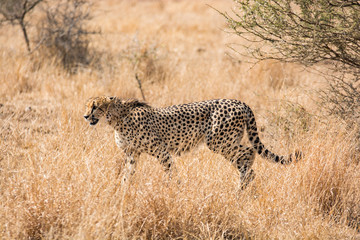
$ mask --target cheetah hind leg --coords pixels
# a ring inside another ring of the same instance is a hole
[[[240,173],[240,186],[241,190],[244,190],[248,185],[254,179],[255,175],[254,171],[250,168],[253,164],[255,157],[255,151],[251,148],[247,147],[243,147],[242,151],[240,151],[240,155],[238,155],[235,164]]]

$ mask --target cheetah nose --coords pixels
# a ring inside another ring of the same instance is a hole
[[[89,118],[89,115],[84,115],[84,118],[87,119]]]

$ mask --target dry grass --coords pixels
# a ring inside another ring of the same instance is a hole
[[[101,27],[103,35],[90,46],[102,53],[100,67],[84,70],[74,75],[68,74],[51,62],[36,66],[26,52],[21,33],[10,27],[0,28],[0,217],[0,239],[167,239],[171,238],[192,239],[359,239],[360,205],[360,182],[359,159],[354,153],[354,134],[335,119],[321,119],[321,111],[314,102],[315,92],[322,86],[319,77],[303,70],[299,66],[269,62],[260,63],[254,67],[229,56],[226,44],[235,41],[234,37],[222,31],[225,20],[205,4],[205,2],[221,10],[231,10],[232,1],[124,1],[106,0],[94,5],[95,27]],[[238,173],[227,161],[203,147],[175,159],[176,172],[170,182],[155,158],[142,154],[136,173],[127,185],[122,185],[116,176],[124,156],[114,143],[112,130],[102,122],[95,128],[89,127],[82,118],[84,101],[91,96],[106,95],[142,98],[134,76],[134,65],[123,54],[134,45],[134,39],[138,39],[137,52],[152,51],[150,55],[138,65],[147,101],[153,105],[160,106],[214,98],[236,98],[247,102],[253,109],[260,127],[264,130],[261,134],[265,144],[276,152],[286,154],[300,148],[306,156],[302,161],[286,167],[269,163],[257,156],[254,166],[256,177],[246,190],[240,191],[238,187]]]

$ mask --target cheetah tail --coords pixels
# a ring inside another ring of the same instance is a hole
[[[253,146],[253,147],[260,156],[275,163],[288,164],[294,161],[294,160],[297,161],[302,158],[303,154],[299,151],[296,151],[294,155],[292,153],[288,156],[281,156],[273,153],[264,146],[264,145],[261,141],[258,133],[254,114],[252,111],[249,106],[245,105],[247,107],[246,111],[248,116],[246,123],[246,127],[248,135],[249,140]]]

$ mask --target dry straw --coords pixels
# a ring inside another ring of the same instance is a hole
[[[230,57],[226,43],[233,41],[229,35],[221,30],[225,21],[215,11],[198,1],[120,1],[108,0],[97,3],[93,10],[96,16],[92,24],[100,26],[103,36],[93,42],[92,47],[104,53],[101,60],[101,68],[84,70],[72,75],[47,60],[39,69],[34,67],[31,57],[27,55],[21,34],[10,27],[1,29],[0,68],[0,214],[0,238],[5,239],[353,239],[359,238],[360,204],[360,182],[359,159],[354,142],[355,130],[346,128],[340,120],[321,117],[322,112],[314,101],[316,91],[323,86],[319,77],[291,64],[260,63],[254,67]],[[112,130],[101,121],[94,129],[83,121],[84,102],[90,97],[100,95],[141,98],[132,65],[121,55],[137,32],[137,38],[151,46],[155,43],[165,51],[159,58],[167,60],[157,62],[168,73],[159,75],[162,81],[156,81],[156,70],[150,82],[142,78],[145,97],[151,105],[160,106],[221,97],[245,100],[252,108],[257,118],[263,142],[276,153],[287,154],[301,148],[305,157],[301,162],[287,166],[272,164],[257,156],[254,166],[256,177],[244,192],[238,189],[239,177],[235,168],[218,155],[201,146],[194,151],[174,159],[176,171],[170,181],[157,160],[146,155],[141,156],[135,173],[129,182],[122,185],[117,173],[122,171],[124,155],[115,145]],[[231,1],[210,1],[210,5],[222,10],[231,9]]]

